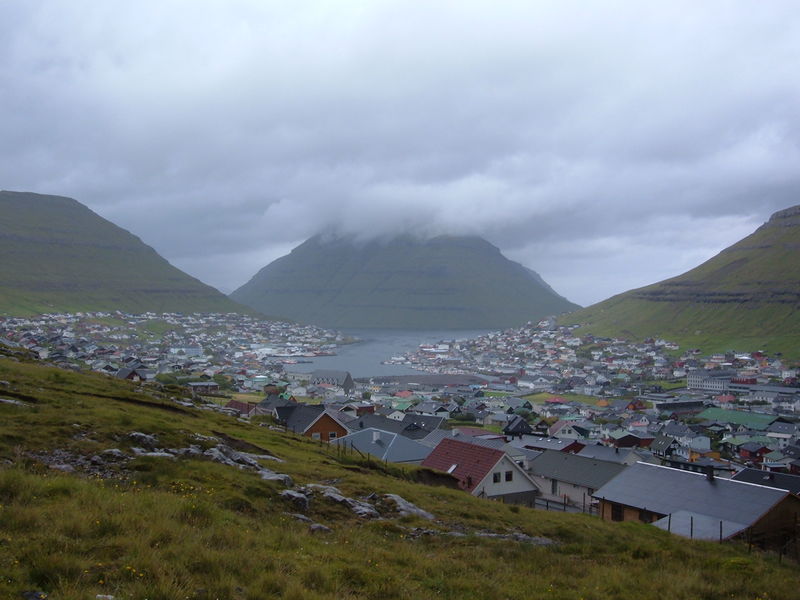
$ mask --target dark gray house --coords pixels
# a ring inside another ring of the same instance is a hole
[[[348,371],[332,370],[316,370],[309,376],[309,384],[314,385],[327,384],[340,387],[348,395],[352,394],[355,388],[355,385],[351,375]]]
[[[699,473],[639,462],[629,467],[597,491],[594,496],[600,503],[600,518],[615,521],[637,521],[650,523],[676,534],[692,538],[719,540],[745,538],[763,547],[784,547],[787,542],[796,539],[797,522],[800,517],[800,498],[786,490],[712,476],[710,469],[708,474]]]

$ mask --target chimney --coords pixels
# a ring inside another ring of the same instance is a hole
[[[451,430],[451,435],[452,437],[456,437],[460,435],[460,433],[459,429],[455,428]]]
[[[713,483],[715,479],[714,470],[713,465],[709,465],[704,468],[706,469],[705,470],[706,478],[708,481]]]
[[[381,432],[377,430],[373,430],[372,435],[372,439],[373,443],[377,443],[380,442],[381,438]]]

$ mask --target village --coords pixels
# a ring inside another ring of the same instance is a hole
[[[800,442],[797,437],[800,396],[795,366],[758,352],[732,352],[707,356],[658,339],[635,343],[617,339],[581,337],[549,320],[466,340],[447,340],[420,346],[416,352],[386,360],[415,366],[420,374],[355,379],[346,371],[294,372],[291,366],[305,357],[334,352],[338,344],[357,342],[336,332],[313,327],[232,315],[54,315],[0,321],[0,343],[27,348],[42,360],[66,368],[95,371],[145,384],[183,386],[196,404],[243,420],[282,428],[289,435],[304,435],[332,448],[389,463],[417,465],[450,475],[467,494],[537,508],[589,513],[610,521],[643,521],[687,537],[722,541],[746,536],[752,544],[779,547],[795,537],[800,510]]]

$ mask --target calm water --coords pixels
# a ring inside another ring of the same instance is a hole
[[[353,377],[367,377],[375,375],[405,375],[419,372],[402,365],[382,365],[381,361],[416,350],[420,344],[448,340],[472,338],[488,332],[488,330],[403,331],[367,329],[365,330],[343,330],[343,333],[359,338],[363,342],[340,347],[335,356],[313,358],[311,363],[286,365],[286,369],[293,372],[310,372],[316,369],[332,369],[349,371]]]

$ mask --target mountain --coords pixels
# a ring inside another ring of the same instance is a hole
[[[566,324],[582,324],[581,332],[636,338],[659,336],[687,345],[716,351],[729,349],[781,351],[798,354],[796,339],[800,331],[800,205],[776,213],[753,233],[701,265],[679,276],[645,287],[624,293],[566,316],[561,321]]]
[[[358,242],[350,239],[315,236],[262,269],[247,283],[230,295],[233,299],[256,310],[296,320],[330,327],[420,329],[478,329],[507,327],[574,309],[576,305],[555,293],[537,274],[504,257],[497,248],[481,238],[472,236],[442,236],[426,240],[405,236],[380,241]]]
[[[0,190],[0,314],[22,315],[63,311],[121,310],[132,312],[236,312],[244,309],[216,290],[175,268],[137,237],[102,218],[75,200],[66,197]]]

